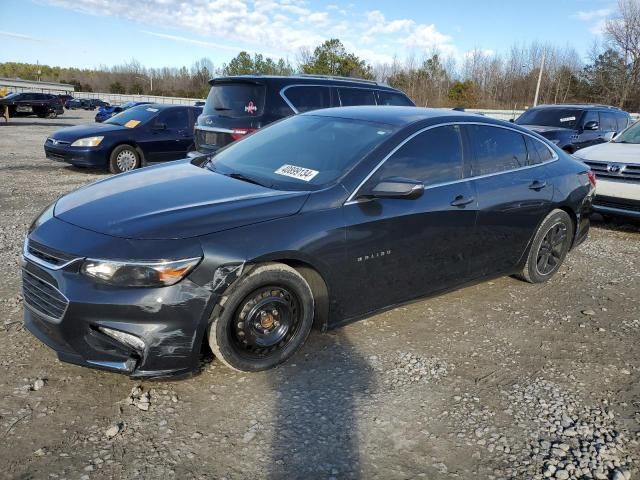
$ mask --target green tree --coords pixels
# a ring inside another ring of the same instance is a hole
[[[371,66],[354,54],[346,51],[345,47],[339,39],[330,39],[315,48],[313,52],[307,60],[302,66],[303,72],[309,74],[315,74],[345,76],[372,79],[373,75]]]
[[[456,106],[465,107],[471,107],[477,105],[477,95],[474,83],[470,79],[463,82],[459,81],[455,81],[448,91],[448,97]]]
[[[126,90],[124,86],[118,81],[115,82],[110,84],[109,89],[110,93],[119,94],[125,94]]]

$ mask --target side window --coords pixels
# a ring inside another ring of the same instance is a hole
[[[419,134],[407,142],[388,159],[374,175],[374,181],[378,181],[384,178],[393,177],[402,177],[422,181],[426,186],[458,180],[463,177],[463,151],[460,127],[455,125],[432,128]]]
[[[376,105],[375,95],[373,90],[353,88],[339,88],[338,90],[342,106],[374,105]]]
[[[162,123],[166,124],[167,129],[184,129],[188,128],[189,121],[188,117],[188,113],[186,108],[172,108],[168,110],[161,113],[158,118],[157,123]]]
[[[503,172],[519,168],[527,165],[527,151],[524,136],[515,131],[499,127],[475,125],[469,125],[469,132],[471,144],[475,152],[475,161],[473,165],[473,175],[477,176]]]
[[[593,121],[600,123],[600,119],[597,111],[586,111],[583,117],[582,126],[586,125],[588,122]]]
[[[550,149],[540,141],[533,138],[529,136],[525,135],[525,138],[527,150],[527,165],[533,165],[543,163],[552,159],[553,155]]]
[[[617,127],[616,132],[618,133],[627,128],[629,121],[629,117],[625,114],[616,114],[617,123],[616,121]]]
[[[413,103],[405,96],[401,94],[393,92],[385,91],[378,91],[379,105],[404,106],[413,106]]]
[[[24,101],[30,101],[34,100],[34,94],[30,93],[24,93],[19,100]]]
[[[617,126],[616,117],[613,112],[600,112],[600,130],[608,132],[613,132],[617,131]]]
[[[308,86],[295,86],[286,89],[284,93],[286,97],[294,106],[299,112],[305,112],[318,109],[327,108],[331,106],[331,89],[326,87]]]

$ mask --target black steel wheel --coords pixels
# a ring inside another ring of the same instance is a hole
[[[264,358],[285,347],[294,336],[300,324],[301,316],[301,311],[297,297],[287,289],[277,286],[267,286],[254,291],[243,300],[234,317],[234,323],[230,325],[232,337],[240,352],[250,358]]]
[[[215,356],[229,367],[242,371],[259,371],[269,369],[289,359],[304,343],[312,327],[314,314],[314,303],[313,294],[309,285],[300,273],[287,265],[276,263],[269,263],[254,267],[251,271],[236,281],[225,294],[226,300],[223,306],[218,306],[214,309],[209,330],[209,344]]]
[[[570,216],[563,210],[553,210],[544,220],[539,227],[533,240],[524,266],[518,277],[531,283],[540,283],[546,281],[556,273],[562,264],[571,246],[574,233],[574,226]]]

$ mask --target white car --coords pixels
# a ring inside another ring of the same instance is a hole
[[[578,150],[573,155],[591,167],[597,178],[596,191],[596,196],[593,206],[593,210],[602,214],[640,218],[640,122],[636,122],[618,135],[612,141]]]

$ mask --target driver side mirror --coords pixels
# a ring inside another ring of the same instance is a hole
[[[362,198],[380,198],[403,199],[418,199],[424,192],[424,187],[423,183],[417,180],[395,177],[387,178],[381,180],[359,197]]]
[[[598,130],[599,126],[598,122],[596,121],[588,121],[590,122],[586,122],[583,127],[583,130],[589,130],[593,131],[594,130]]]

